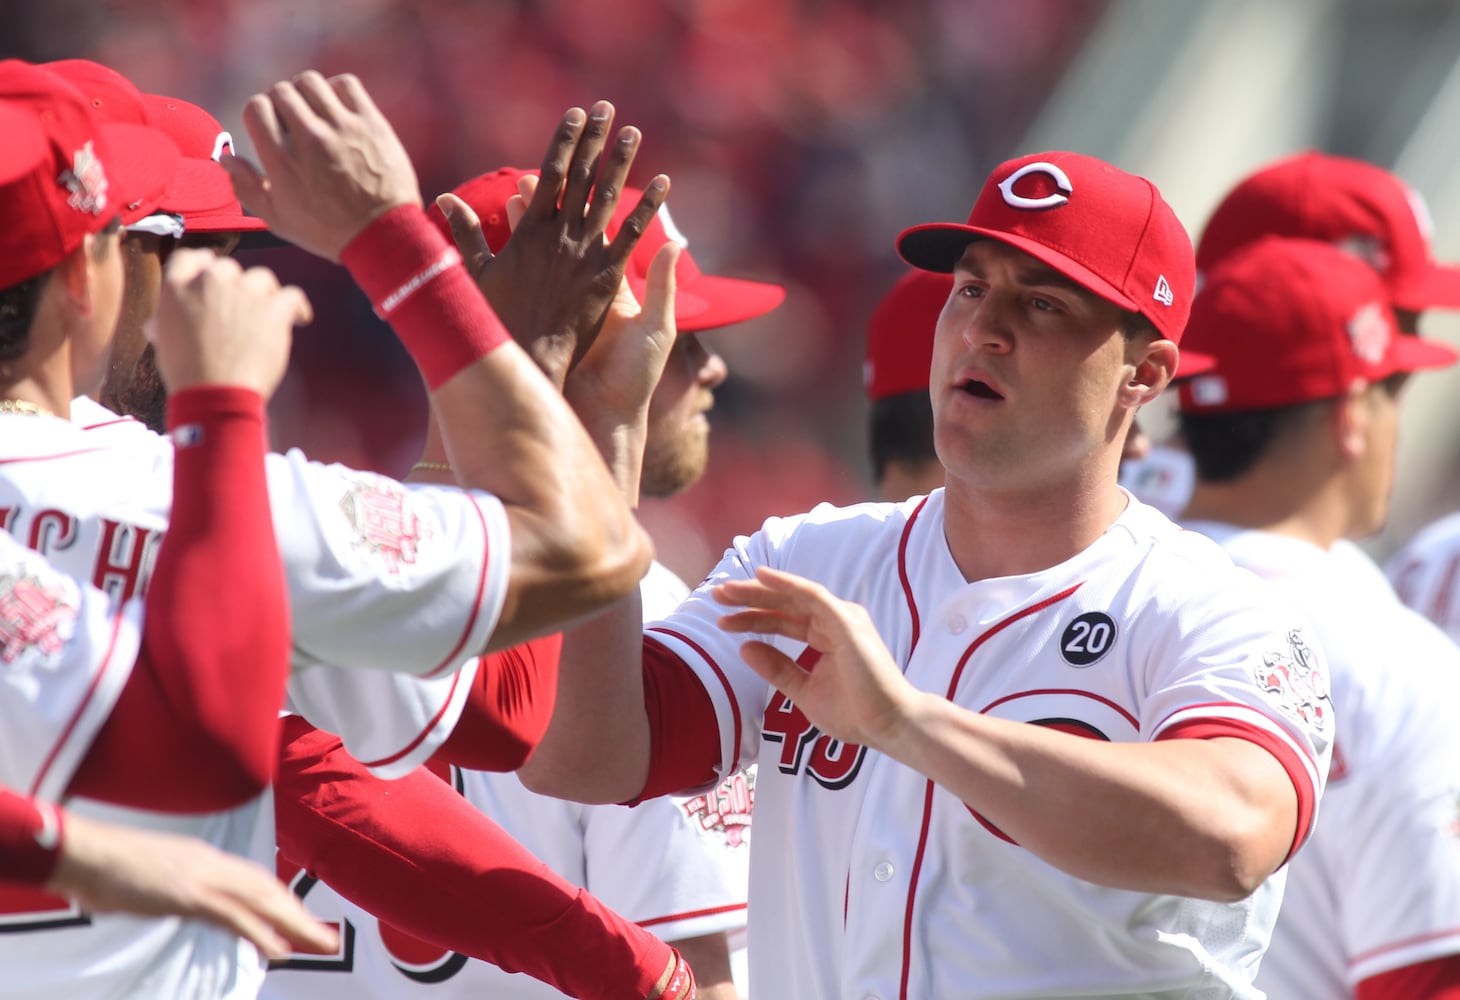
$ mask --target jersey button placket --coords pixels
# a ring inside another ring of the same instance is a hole
[[[955,635],[961,634],[967,629],[968,623],[966,618],[963,614],[954,612],[950,617],[948,621],[948,628],[950,632]]]
[[[896,871],[894,867],[889,861],[882,861],[875,865],[873,869],[873,876],[877,881],[885,883],[891,880]]]

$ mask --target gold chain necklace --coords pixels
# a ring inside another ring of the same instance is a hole
[[[27,401],[11,399],[0,399],[0,413],[7,413],[37,416],[54,416],[53,412],[48,409]]]

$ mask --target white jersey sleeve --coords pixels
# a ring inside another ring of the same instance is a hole
[[[58,571],[7,533],[0,531],[0,782],[46,800],[58,800],[117,700],[133,668],[140,646],[142,603],[138,598],[120,603]]]
[[[1460,644],[1460,512],[1440,519],[1423,528],[1385,564],[1385,571],[1403,603],[1439,626],[1454,641]]]
[[[407,674],[327,666],[294,670],[286,687],[286,709],[304,717],[315,727],[339,736],[352,756],[383,778],[399,778],[427,761],[453,731],[479,670],[480,658],[472,657],[455,671],[428,678]]]
[[[296,449],[285,456],[271,456],[268,465],[271,503],[290,590],[296,666],[323,664],[433,675],[451,670],[483,649],[494,628],[504,600],[511,560],[507,517],[501,502],[489,494],[446,487],[404,485],[381,476],[309,462]]]

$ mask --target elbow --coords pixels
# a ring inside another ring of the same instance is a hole
[[[1271,827],[1252,823],[1243,828],[1233,828],[1219,833],[1209,845],[1211,863],[1207,867],[1207,873],[1200,886],[1185,894],[1225,903],[1240,902],[1255,893],[1283,862],[1286,851],[1278,846]]]

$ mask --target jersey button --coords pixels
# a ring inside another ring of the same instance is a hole
[[[949,631],[956,635],[961,634],[967,629],[967,620],[962,614],[955,614],[950,617],[948,624]]]
[[[895,870],[892,864],[884,861],[876,865],[873,870],[873,874],[875,879],[880,882],[887,882],[893,877]]]

